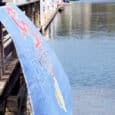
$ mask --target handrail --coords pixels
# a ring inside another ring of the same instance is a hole
[[[0,80],[4,77],[6,77],[7,78],[10,73],[11,75],[10,71],[13,71],[9,69],[13,67],[12,65],[15,64],[15,59],[13,63],[13,60],[9,62],[6,60],[8,55],[12,52],[14,52],[14,47],[10,37],[6,30],[3,26],[4,25],[0,24]],[[26,14],[33,22],[37,27],[39,27],[39,23],[40,23],[38,18],[39,16],[39,8],[38,3],[39,5],[39,0],[32,0],[34,1],[20,2],[15,4],[18,5],[19,8],[23,10]],[[3,5],[5,5],[5,3],[0,3]],[[7,6],[9,3],[6,3]],[[13,58],[15,57],[12,54]],[[15,3],[10,3],[12,4],[13,4]],[[16,54],[14,53],[13,53],[14,55]],[[7,72],[6,70],[7,67]]]
[[[3,51],[2,38],[3,38],[2,25],[0,21],[0,81],[2,79],[3,69]],[[0,6],[4,6],[5,4],[5,2],[0,2]]]
[[[19,2],[21,1],[16,1],[16,3],[7,3],[7,5],[14,5],[21,6],[30,4],[41,1],[39,0],[26,0],[28,1],[23,1]]]
[[[3,63],[3,55],[2,57],[3,52],[2,39],[2,24],[0,22],[0,79],[1,81],[3,70],[3,65],[2,67]]]

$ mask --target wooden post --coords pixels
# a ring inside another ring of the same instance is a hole
[[[2,25],[0,21],[0,81],[2,79],[3,71],[3,50],[2,37]]]
[[[3,71],[4,67],[3,69],[3,49],[2,38],[3,38],[2,25],[0,21],[0,81],[2,79]],[[4,6],[5,4],[6,3],[1,1],[3,0],[0,1],[0,6]]]

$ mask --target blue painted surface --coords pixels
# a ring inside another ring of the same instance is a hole
[[[46,43],[41,35],[38,30],[26,16],[15,6],[7,6],[5,7],[1,7],[0,10],[0,20],[4,25],[10,34],[13,40],[22,68],[27,85],[28,90],[32,107],[32,111],[33,115],[72,115],[71,93],[69,82],[63,70],[61,65],[56,56],[52,50]]]

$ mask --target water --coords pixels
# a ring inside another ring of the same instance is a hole
[[[59,12],[46,33],[46,37],[47,41],[54,50],[55,51],[63,66],[65,71],[69,77],[70,83],[72,87],[73,97],[73,115],[115,115],[115,3],[83,3],[77,2],[70,5],[66,6],[64,12],[60,13]]]
[[[104,2],[105,4],[105,2],[110,3],[111,2],[115,2],[114,0],[80,0],[78,1],[83,2],[88,3],[86,2],[94,3],[98,3],[96,2],[100,3]]]

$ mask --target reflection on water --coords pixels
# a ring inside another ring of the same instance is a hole
[[[115,115],[115,52],[115,12],[114,14],[115,8],[115,3],[84,3],[76,2],[76,3],[69,5],[65,8],[64,12],[60,13],[58,13],[55,19],[49,28],[46,35],[46,39],[48,39],[48,42],[55,51],[61,62],[70,80],[71,86],[72,86],[73,96],[73,107],[74,115]]]
[[[114,0],[80,0],[78,1],[83,2],[88,3],[86,2],[91,3],[98,3],[96,2],[100,3],[105,2],[103,3],[107,2],[105,3],[114,2],[115,2]]]
[[[106,3],[106,4],[101,3],[95,4],[86,4],[75,3],[77,4],[73,4],[71,8],[71,6],[67,6],[64,13],[58,14],[58,15],[49,29],[51,29],[56,32],[51,32],[50,35],[53,34],[61,36],[69,36],[70,38],[72,37],[77,39],[90,38],[99,38],[96,36],[104,35],[104,37],[109,38],[107,37],[113,38],[113,35],[115,31],[115,5],[113,4]]]

